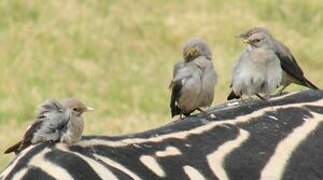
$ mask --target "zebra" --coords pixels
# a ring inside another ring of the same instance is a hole
[[[226,180],[274,180],[278,179],[289,180],[310,180],[323,179],[323,93],[319,91],[308,90],[299,93],[289,94],[271,98],[270,102],[257,100],[233,101],[218,106],[206,113],[196,114],[159,128],[139,133],[113,137],[103,136],[84,136],[78,144],[67,146],[61,143],[47,143],[31,146],[19,154],[0,175],[0,179],[4,180],[13,179],[45,179],[74,180],[119,179],[150,180],[159,179],[182,180],[190,179],[195,180],[215,179]]]

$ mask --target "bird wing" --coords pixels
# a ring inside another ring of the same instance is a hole
[[[170,105],[172,113],[172,116],[179,114],[181,112],[176,102],[181,98],[186,97],[182,100],[187,101],[189,100],[186,98],[190,98],[190,101],[183,104],[190,106],[193,104],[185,104],[188,103],[195,103],[196,100],[192,100],[191,98],[196,98],[194,94],[198,94],[200,90],[201,82],[201,70],[198,64],[196,64],[193,60],[192,62],[184,64],[184,66],[182,66],[178,69],[177,70],[172,81],[171,86],[171,100]],[[188,100],[183,100],[186,99]]]
[[[176,63],[173,69],[173,78],[171,82],[170,81],[169,89],[171,89],[171,98],[170,103],[171,113],[172,117],[178,114],[180,114],[181,110],[180,109],[176,104],[176,102],[179,98],[180,96],[180,92],[183,86],[182,82],[181,81],[177,81],[175,80],[179,78],[175,76],[178,76],[180,69],[184,69],[185,65],[184,62],[179,62],[177,63]]]
[[[210,106],[213,101],[214,97],[214,92],[215,86],[217,82],[217,75],[215,71],[213,66],[213,62],[208,59],[204,56],[199,56],[191,63],[193,63],[201,70],[199,71],[195,71],[197,72],[196,76],[200,78],[201,83],[201,87],[200,92],[198,99],[198,105],[202,107],[205,107]],[[196,84],[197,80],[195,80]],[[200,74],[198,73],[201,72]]]
[[[69,114],[66,109],[62,104],[55,100],[50,100],[41,105],[39,109],[38,115],[36,120],[32,125],[27,131],[25,134],[23,142],[35,141],[39,138],[47,138],[51,140],[57,140],[60,138],[58,137],[52,137],[50,138],[49,136],[54,134],[63,129],[66,125],[69,119]]]
[[[28,127],[24,135],[22,140],[13,145],[6,149],[4,153],[7,154],[13,152],[18,153],[32,144],[31,141],[33,138],[34,134],[40,127],[43,122],[41,121],[35,121],[32,125]]]
[[[304,80],[304,74],[302,70],[298,64],[295,58],[292,54],[288,47],[287,47],[282,43],[281,42],[276,40],[275,43],[276,47],[277,45],[275,53],[280,60],[282,69],[291,76],[300,81],[301,82],[305,81]]]
[[[9,148],[4,152],[7,153],[14,152],[18,153],[32,144],[42,141],[46,141],[46,139],[51,140],[57,140],[60,138],[55,136],[55,132],[57,135],[59,130],[65,127],[69,119],[69,115],[66,110],[58,101],[54,100],[50,100],[41,105],[38,112],[38,116],[31,126],[28,127],[24,135],[22,140]]]
[[[318,87],[311,82],[305,77],[303,72],[292,53],[291,53],[290,49],[281,42],[277,40],[274,40],[276,48],[275,52],[277,56],[280,60],[282,69],[289,75],[297,80],[299,84],[314,89],[319,89]]]
[[[179,62],[175,64],[173,70],[173,77],[172,77],[174,80],[176,73],[177,75],[177,72],[185,66],[184,62]],[[168,88],[171,89],[173,84],[173,79],[170,83]]]
[[[169,87],[171,90],[171,96],[170,105],[172,117],[178,114],[180,114],[181,110],[179,108],[176,104],[181,95],[181,91],[185,83],[185,79],[189,78],[191,75],[191,71],[189,67],[187,67],[187,65],[182,62],[178,62],[180,63],[175,64],[173,71],[173,78],[169,86]]]

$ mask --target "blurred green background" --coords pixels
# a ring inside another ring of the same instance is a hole
[[[183,44],[192,37],[202,37],[210,44],[214,54],[214,63],[220,77],[216,92],[215,104],[223,103],[228,93],[232,67],[245,46],[233,36],[255,26],[264,26],[270,29],[275,37],[283,41],[290,47],[308,77],[319,86],[323,87],[322,73],[323,41],[323,0],[248,0],[244,1],[210,0],[191,1],[187,0],[135,0],[111,0],[93,1],[59,0],[51,1],[31,0],[27,1],[13,0],[2,0],[0,4],[0,111],[0,152],[20,138],[28,125],[33,119],[38,105],[49,98],[61,99],[67,97],[79,97],[87,104],[97,109],[95,112],[86,114],[86,127],[85,134],[112,135],[139,132],[160,126],[171,121],[168,104],[169,98],[168,84],[171,78],[172,66],[180,59]],[[14,155],[0,155],[0,169],[4,168]],[[304,89],[298,86],[292,86],[287,90],[292,91]]]

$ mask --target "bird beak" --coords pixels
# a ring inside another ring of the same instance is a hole
[[[252,43],[251,42],[251,41],[247,39],[243,39],[242,42],[248,44]]]
[[[94,111],[95,109],[91,107],[87,106],[86,109],[86,111]]]

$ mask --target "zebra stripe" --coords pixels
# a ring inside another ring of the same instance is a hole
[[[261,179],[281,179],[288,161],[288,160],[293,152],[293,150],[297,148],[302,141],[306,140],[310,133],[312,133],[318,126],[320,124],[323,122],[323,118],[322,114],[312,113],[314,121],[310,121],[308,117],[304,119],[305,123],[301,126],[294,129],[293,132],[280,142],[275,150],[275,152],[271,157],[264,168],[261,175]]]
[[[237,148],[244,142],[248,139],[249,135],[250,134],[246,131],[241,129],[239,130],[239,134],[236,139],[230,140],[226,142],[222,145],[215,151],[210,154],[207,155],[207,157],[208,163],[211,168],[213,172],[216,172],[216,176],[220,179],[223,180],[227,180],[229,179],[227,175],[223,166],[224,162],[226,156],[236,148]]]
[[[38,177],[45,179],[182,179],[238,179],[262,179],[266,180],[285,179],[323,179],[323,93],[319,91],[308,91],[300,93],[285,95],[281,97],[272,98],[270,103],[259,101],[248,101],[243,104],[231,103],[220,106],[212,111],[215,117],[202,114],[191,116],[182,121],[164,126],[160,128],[137,134],[117,137],[93,136],[84,137],[80,143],[69,147],[62,144],[40,144],[27,149],[20,154],[0,175],[1,179],[34,179]]]
[[[185,172],[190,180],[206,180],[206,178],[201,174],[199,173],[201,172],[197,171],[199,170],[191,166],[186,165],[186,166],[183,167],[184,172]]]

